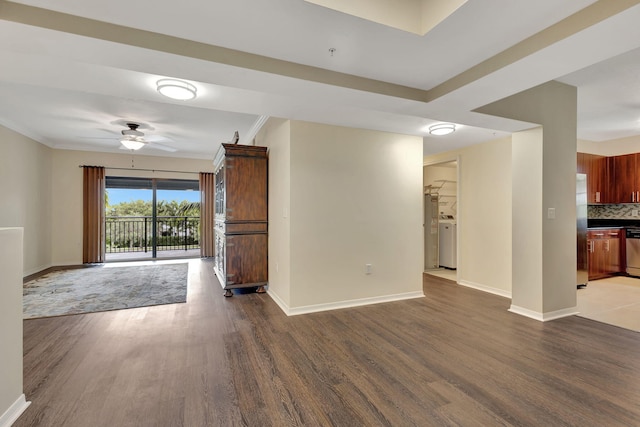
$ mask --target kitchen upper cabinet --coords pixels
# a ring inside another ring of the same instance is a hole
[[[609,164],[611,163],[610,159],[604,156],[591,155],[587,180],[587,188],[592,190],[588,194],[588,203],[607,203],[611,200],[610,191],[610,169]]]
[[[580,173],[587,174],[588,167],[587,163],[586,158],[589,154],[578,152],[577,155],[577,173]]]
[[[612,196],[610,189],[610,170],[612,169],[610,166],[611,161],[609,157],[584,153],[577,153],[577,172],[587,174],[587,202],[591,204],[596,203],[610,203]]]
[[[638,164],[638,154],[631,154],[612,157],[613,167],[613,178],[610,183],[613,194],[612,203],[640,203],[640,174],[637,170]]]

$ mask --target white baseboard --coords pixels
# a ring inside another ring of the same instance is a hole
[[[0,417],[0,427],[10,427],[15,422],[31,403],[27,401],[23,393]]]
[[[511,291],[503,290],[504,289],[495,288],[480,284],[463,280],[462,280],[457,284],[467,287],[479,290],[496,295],[511,299],[512,295]]]
[[[420,291],[389,295],[334,302],[329,303],[304,306],[291,308],[281,299],[275,293],[267,292],[270,296],[283,311],[287,316],[291,316],[326,311],[374,304],[398,301],[403,300],[424,297],[424,293]]]
[[[527,309],[522,307],[516,306],[512,304],[508,311],[543,322],[549,321],[578,314],[579,312],[576,306],[575,307],[564,309],[543,313]]]
[[[267,293],[271,298],[281,309],[284,313],[288,315],[289,307],[279,296],[268,287],[267,288]]]

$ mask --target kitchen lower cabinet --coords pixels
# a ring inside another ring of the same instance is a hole
[[[609,235],[610,237],[607,239],[608,243],[608,254],[606,266],[606,271],[608,275],[613,275],[622,273],[624,270],[622,260],[622,245],[621,243],[622,239],[618,236],[621,234],[621,230],[616,233],[610,232]]]
[[[614,228],[610,229],[588,230],[589,280],[603,278],[622,273],[625,271],[624,254],[624,229]]]

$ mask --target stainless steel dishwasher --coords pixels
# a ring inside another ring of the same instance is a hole
[[[626,273],[632,276],[640,276],[640,228],[626,228]]]

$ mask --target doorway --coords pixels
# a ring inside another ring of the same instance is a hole
[[[425,258],[425,272],[457,282],[458,278],[458,206],[458,159],[423,166],[424,206],[425,222],[424,226]]]
[[[120,177],[106,177],[105,224],[105,245],[106,261],[139,260],[200,257],[200,204],[199,181],[192,180]]]

